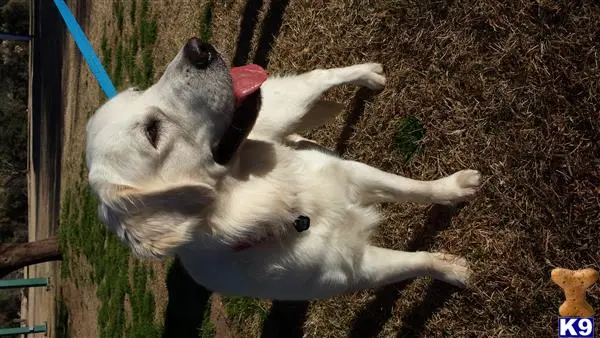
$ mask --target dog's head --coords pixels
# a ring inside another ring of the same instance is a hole
[[[211,45],[191,38],[168,66],[159,81],[144,91],[133,89],[126,90],[102,105],[89,120],[86,131],[87,135],[86,160],[89,171],[89,182],[100,202],[99,211],[100,219],[135,251],[139,256],[162,257],[188,241],[194,231],[200,230],[204,213],[215,198],[215,185],[226,172],[239,147],[250,131],[256,119],[260,105],[260,85],[266,78],[266,74],[258,66],[248,70],[230,70],[223,58]]]

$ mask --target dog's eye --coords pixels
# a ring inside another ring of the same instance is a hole
[[[160,134],[160,120],[159,120],[155,118],[151,118],[146,124],[144,130],[144,132],[148,140],[153,147],[156,148],[159,140]]]

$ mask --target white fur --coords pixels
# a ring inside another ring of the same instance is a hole
[[[99,212],[102,220],[140,255],[158,257],[175,254],[180,257],[186,269],[197,282],[219,293],[287,300],[324,298],[360,289],[372,288],[420,276],[430,276],[461,287],[465,287],[470,272],[466,260],[449,254],[396,251],[369,245],[369,235],[380,219],[374,203],[407,201],[448,204],[466,200],[475,195],[481,180],[479,172],[468,169],[434,181],[418,181],[387,173],[361,163],[338,158],[326,152],[298,146],[307,141],[294,133],[318,127],[340,111],[339,105],[317,102],[322,93],[334,86],[348,84],[380,89],[385,85],[382,66],[376,62],[341,68],[316,70],[296,76],[272,77],[262,85],[262,106],[255,127],[230,164],[223,168],[212,161],[210,146],[226,126],[229,117],[207,113],[200,103],[192,103],[194,93],[178,89],[183,85],[177,74],[182,57],[180,52],[159,82],[144,92],[126,91],[104,105],[89,122],[87,151],[90,183],[100,200]],[[148,114],[160,114],[164,127],[158,149],[152,148],[139,130]],[[310,230],[298,234],[291,225],[298,215],[310,216]],[[250,243],[251,247],[241,251],[232,249],[242,243]]]

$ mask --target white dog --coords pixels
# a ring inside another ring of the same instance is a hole
[[[469,270],[466,260],[449,254],[421,252],[401,252],[369,245],[369,235],[380,220],[375,203],[397,201],[449,204],[469,199],[477,193],[481,178],[479,171],[465,170],[434,181],[418,181],[387,173],[361,163],[342,159],[315,149],[299,149],[293,145],[303,139],[294,133],[318,127],[341,110],[317,102],[321,94],[333,86],[352,84],[380,90],[386,81],[380,64],[370,63],[341,68],[315,70],[300,75],[268,78],[262,68],[254,65],[231,69],[212,46],[192,38],[178,53],[158,82],[143,92],[131,88],[102,105],[87,124],[87,161],[90,183],[100,202],[100,219],[140,256],[151,257],[179,256],[186,269],[197,282],[218,293],[284,300],[316,299],[367,288],[372,288],[420,276],[429,276],[462,287],[466,286]]]

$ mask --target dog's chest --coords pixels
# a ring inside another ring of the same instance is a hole
[[[222,223],[230,224],[234,227],[275,226],[290,225],[301,215],[310,217],[311,224],[318,225],[320,219],[327,219],[329,223],[344,217],[345,213],[351,205],[351,197],[350,186],[344,171],[339,165],[339,159],[316,151],[300,151],[271,144],[258,142],[244,148],[244,154],[238,163],[238,173],[228,178],[223,185],[224,189],[219,193],[219,201],[214,219]]]
[[[258,177],[241,182],[233,182],[233,187],[225,196],[221,196],[218,214],[229,220],[246,224],[275,223],[294,220],[301,212],[302,204],[298,197],[298,188],[296,184],[288,179],[284,182],[271,178],[269,179]]]

